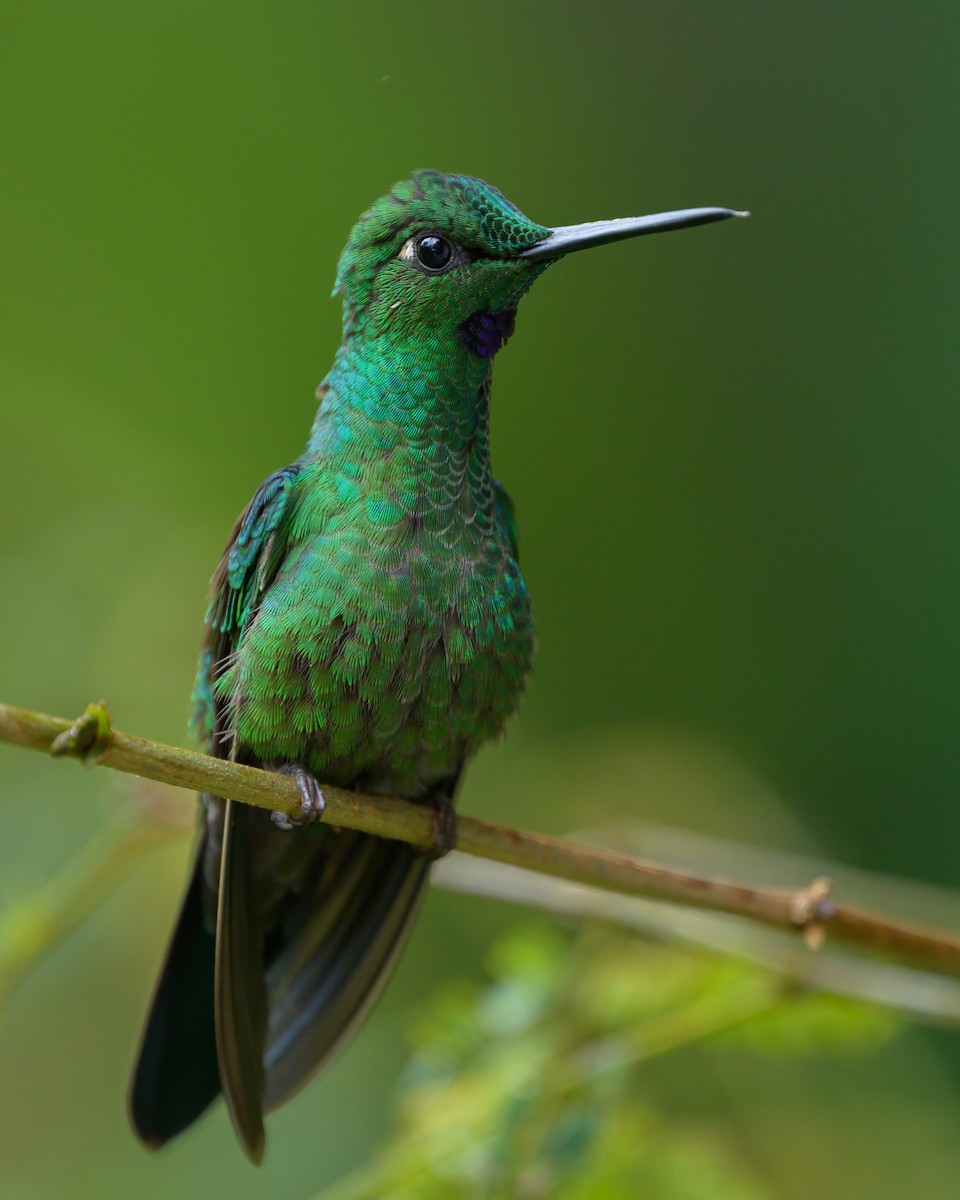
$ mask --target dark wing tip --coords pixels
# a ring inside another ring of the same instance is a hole
[[[242,1148],[249,1159],[254,1166],[260,1166],[264,1157],[266,1140],[262,1123],[259,1128],[259,1134],[249,1141],[245,1138],[241,1139]]]
[[[264,1070],[263,1059],[267,1019],[267,1003],[255,882],[251,854],[252,821],[259,816],[248,807],[228,800],[225,811],[217,921],[214,992],[215,1034],[221,1088],[238,1141],[252,1162],[259,1164],[263,1157],[265,1141],[263,1122]]]

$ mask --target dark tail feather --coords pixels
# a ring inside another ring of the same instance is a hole
[[[221,1091],[216,1050],[214,1008],[215,935],[204,920],[204,891],[203,868],[205,837],[200,838],[192,873],[152,1002],[139,1050],[129,1096],[129,1109],[133,1127],[150,1148],[158,1148],[188,1127],[204,1112]]]
[[[223,1091],[234,1128],[244,1150],[255,1163],[261,1162],[264,1148],[263,1107],[264,1077],[263,1057],[266,1025],[266,995],[259,910],[255,890],[250,823],[257,817],[247,805],[226,802],[218,907],[215,983],[216,1041]]]
[[[225,810],[216,936],[210,927],[211,893],[203,870],[209,834],[200,837],[193,871],[151,1006],[131,1086],[130,1113],[135,1130],[150,1147],[159,1147],[195,1122],[222,1089],[239,1139],[250,1158],[259,1163],[264,1148],[263,1113],[284,1102],[329,1060],[367,1012],[384,985],[405,942],[429,876],[430,862],[403,845],[347,830],[282,833],[245,805],[228,804]]]
[[[429,875],[429,862],[402,844],[344,830],[331,836],[330,857],[283,919],[278,951],[270,957],[267,975],[269,1018],[265,1056],[266,1078],[265,1108],[273,1109],[295,1092],[330,1059],[372,1004],[385,983],[405,941]]]

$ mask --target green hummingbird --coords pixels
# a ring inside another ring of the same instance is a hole
[[[338,1051],[380,993],[398,957],[424,894],[431,861],[454,841],[453,799],[467,759],[501,732],[520,701],[534,652],[534,621],[519,559],[513,505],[490,468],[488,419],[493,358],[513,332],[517,305],[542,271],[570,251],[741,215],[725,208],[702,208],[553,228],[534,223],[492,186],[472,177],[421,170],[376,201],[354,226],[339,261],[335,292],[343,297],[343,340],[319,392],[319,407],[304,453],[265,480],[239,518],[214,576],[195,691],[195,727],[214,755],[293,774],[303,797],[299,821],[204,795],[192,871],[147,1018],[130,1089],[131,1122],[147,1146],[159,1147],[191,1125],[222,1092],[243,1150],[258,1163],[265,1145],[263,1114],[285,1102]],[[404,844],[319,824],[324,798],[318,782],[427,803],[436,813],[436,855],[420,855]]]

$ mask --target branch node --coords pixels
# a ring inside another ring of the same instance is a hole
[[[821,949],[825,942],[827,922],[836,914],[837,905],[832,896],[832,881],[825,877],[820,877],[811,882],[808,886],[795,892],[790,901],[790,917],[793,924],[800,931],[808,948],[814,951]]]
[[[112,744],[113,734],[109,713],[104,701],[89,704],[83,714],[67,729],[55,737],[50,746],[50,754],[56,757],[73,757],[87,765],[96,765]]]

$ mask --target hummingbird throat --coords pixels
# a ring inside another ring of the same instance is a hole
[[[512,306],[495,312],[488,309],[482,309],[473,313],[457,329],[462,346],[470,353],[484,359],[490,359],[502,348],[515,330],[516,307]]]

